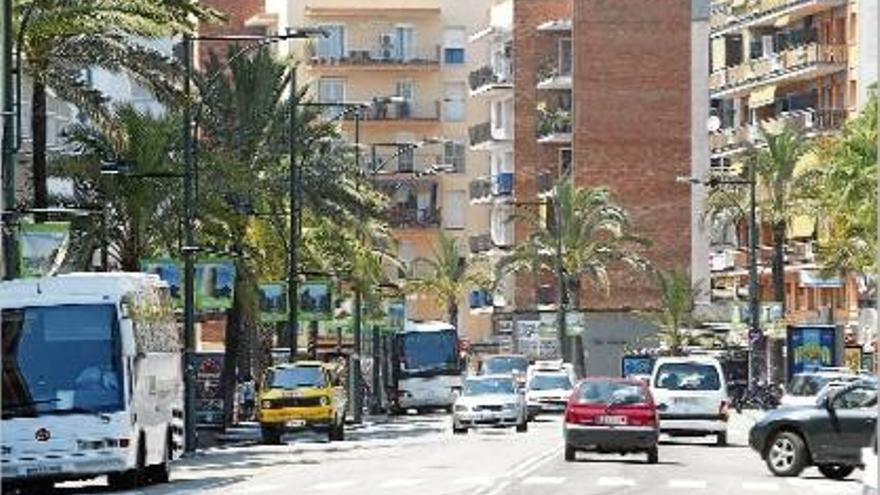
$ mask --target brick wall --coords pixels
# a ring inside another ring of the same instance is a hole
[[[202,0],[201,4],[207,7],[215,9],[225,15],[225,20],[217,23],[201,25],[199,29],[199,35],[254,34],[263,34],[265,29],[258,27],[245,27],[245,22],[255,15],[264,11],[265,5],[265,0]],[[220,56],[226,55],[226,43],[213,41],[211,42],[199,42],[198,47],[198,53],[199,67],[204,67],[212,50]]]
[[[689,271],[691,251],[691,210],[690,189],[675,182],[676,176],[689,176],[691,172],[691,61],[690,0],[580,0],[575,3],[573,31],[574,81],[574,117],[573,158],[575,183],[579,186],[607,186],[631,215],[637,232],[653,243],[644,253],[659,268]],[[611,297],[586,290],[583,302],[589,309],[610,310],[651,307],[657,304],[657,292],[647,277],[618,272],[613,275]]]
[[[538,31],[537,27],[543,22],[571,17],[571,0],[516,0],[514,4],[514,23],[515,109],[514,149],[515,157],[515,202],[520,203],[533,203],[537,201],[537,176],[543,171],[556,171],[559,145],[541,145],[536,141],[537,122],[536,108],[540,93],[536,90],[538,66],[549,56],[556,56],[558,35]],[[515,294],[515,306],[523,310],[534,306],[536,278],[540,278],[542,283],[552,283],[552,277],[527,274],[517,276],[517,286]],[[515,239],[517,243],[525,242],[529,234],[527,225],[519,221],[515,227]]]

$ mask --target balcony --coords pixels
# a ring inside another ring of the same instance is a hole
[[[509,130],[502,126],[501,128],[493,128],[493,122],[490,121],[472,126],[468,129],[469,141],[473,150],[489,150],[503,142],[510,141],[511,138]]]
[[[338,71],[344,73],[353,70],[378,71],[389,70],[439,70],[441,57],[441,45],[426,47],[415,47],[405,50],[397,49],[393,46],[377,46],[359,49],[347,49],[339,50],[338,54],[321,53],[314,42],[307,45],[307,60],[313,69],[328,72]]]
[[[491,226],[491,236],[493,244],[500,248],[507,248],[513,246],[514,242],[513,206],[509,204],[494,204],[490,218]]]
[[[439,100],[428,100],[426,101],[413,101],[395,102],[377,101],[373,103],[371,108],[361,112],[360,119],[362,125],[386,122],[392,123],[396,122],[415,123],[423,122],[428,123],[438,123],[441,119],[443,102]],[[352,111],[345,115],[346,121],[354,121],[354,115]]]
[[[439,165],[443,165],[445,161],[443,154],[425,152],[424,150],[419,150],[400,148],[395,152],[377,153],[375,157],[375,164],[371,154],[362,157],[362,164],[371,164],[370,169],[375,171],[377,178],[385,178],[400,179],[395,175],[402,174],[421,173]]]
[[[565,19],[558,19],[545,22],[539,25],[536,29],[540,32],[557,33],[564,33],[572,31],[572,19],[567,18]]]
[[[494,246],[492,239],[490,234],[483,234],[475,236],[470,236],[468,240],[470,253],[475,254],[484,253],[490,251]]]
[[[435,206],[420,207],[407,204],[399,203],[391,206],[388,210],[386,217],[390,226],[394,228],[435,228],[441,226],[441,209]]]
[[[761,146],[764,142],[761,127],[774,131],[787,126],[803,131],[808,135],[816,135],[839,130],[847,119],[847,110],[829,109],[818,110],[808,109],[783,113],[772,119],[762,121],[760,125],[746,125],[731,129],[726,129],[710,134],[709,138],[712,155],[719,156],[734,154],[745,150],[749,143]]]
[[[514,174],[511,172],[503,172],[494,176],[493,181],[493,194],[496,196],[508,196],[512,195],[514,186]]]
[[[777,22],[784,18],[786,25],[791,25],[797,20],[809,15],[836,7],[846,5],[846,0],[753,0],[734,2],[727,0],[714,0],[710,14],[710,21],[711,37],[718,37],[752,27],[777,25]]]
[[[763,85],[788,83],[808,79],[813,79],[846,69],[847,49],[846,45],[822,45],[811,43],[788,49],[772,55],[748,61],[742,64],[713,72],[710,76],[709,83],[712,98],[726,98],[745,95],[754,89]]]
[[[572,89],[572,75],[570,70],[560,71],[560,63],[555,59],[550,59],[539,67],[536,75],[537,81],[537,89],[542,90],[562,90],[564,91]],[[569,60],[566,67],[571,68],[571,64]]]
[[[476,179],[469,184],[469,195],[472,202],[484,202],[493,196],[493,182],[487,179]]]
[[[472,96],[487,94],[494,91],[509,90],[513,88],[512,71],[508,63],[501,67],[493,68],[488,65],[482,67],[470,73],[468,77],[469,85]]]
[[[561,144],[570,143],[572,138],[572,114],[570,110],[561,109],[551,110],[545,110],[539,109],[537,132],[538,142],[548,144]]]

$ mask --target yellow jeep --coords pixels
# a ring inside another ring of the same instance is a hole
[[[294,363],[277,365],[267,371],[259,397],[259,420],[264,443],[278,444],[285,430],[298,429],[308,429],[327,432],[329,441],[344,440],[346,394],[342,385],[340,367],[315,361],[302,361]]]

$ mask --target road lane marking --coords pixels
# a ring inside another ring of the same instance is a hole
[[[342,488],[346,488],[355,484],[355,481],[351,480],[347,480],[348,481],[327,482],[314,485],[313,489],[322,491],[337,490]]]
[[[743,490],[752,491],[762,491],[764,492],[779,491],[780,488],[778,484],[773,482],[743,482],[742,485]]]
[[[707,488],[707,482],[703,480],[672,479],[668,481],[668,487],[672,489],[703,489]]]
[[[523,462],[517,464],[511,469],[507,471],[507,475],[502,477],[502,481],[492,486],[488,486],[473,495],[499,495],[507,491],[514,482],[514,480],[521,480],[538,471],[544,465],[556,458],[562,447],[556,446],[536,456],[534,456]]]
[[[408,487],[417,486],[424,481],[420,479],[415,479],[399,478],[397,479],[392,479],[385,482],[380,485],[383,488],[389,488]]]
[[[566,479],[565,477],[557,477],[535,476],[530,476],[532,477],[525,478],[522,482],[523,485],[560,485],[564,483]]]
[[[635,480],[627,478],[617,477],[600,477],[597,481],[598,486],[608,487],[627,486],[631,487],[635,485]]]

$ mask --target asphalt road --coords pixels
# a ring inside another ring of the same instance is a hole
[[[382,494],[456,495],[595,494],[762,494],[829,494],[852,495],[859,494],[858,471],[849,480],[838,482],[826,480],[813,468],[794,480],[771,477],[760,459],[745,444],[749,421],[739,416],[732,424],[729,447],[715,447],[709,439],[662,441],[659,465],[647,465],[643,455],[632,456],[580,454],[577,462],[567,463],[562,459],[561,428],[558,417],[530,424],[529,433],[500,430],[472,432],[466,436],[452,436],[448,418],[443,415],[402,418],[350,432],[347,441],[329,444],[318,437],[288,437],[289,443],[282,446],[241,446],[212,451],[181,462],[174,470],[171,484],[144,488],[135,493],[150,495],[191,493],[226,494],[278,494],[301,493],[335,495]],[[109,493],[100,480],[89,483],[67,483],[55,492],[66,494]]]

